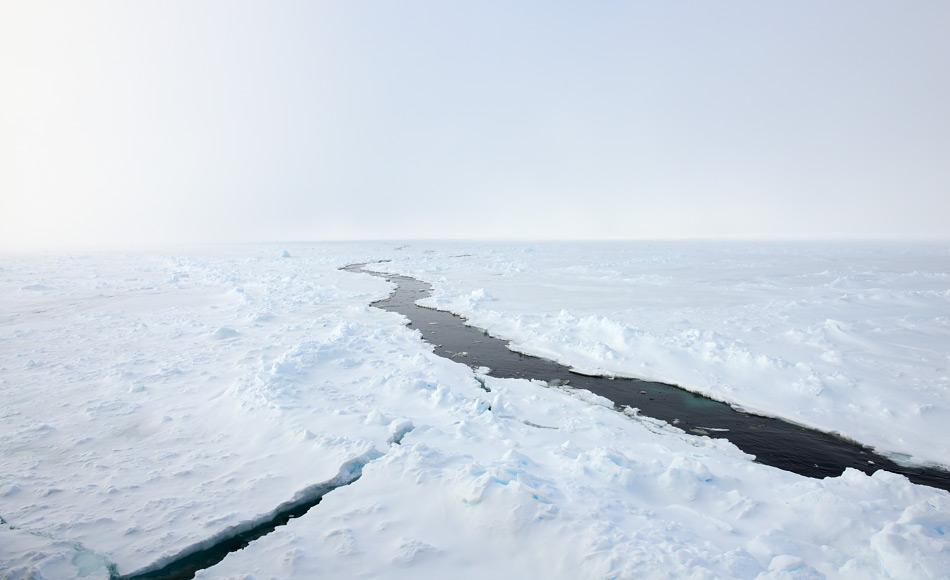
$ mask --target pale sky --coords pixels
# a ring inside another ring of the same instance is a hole
[[[0,0],[0,248],[135,244],[159,242],[410,238],[833,238],[950,237],[950,1],[540,2],[370,2],[102,1],[56,2]]]

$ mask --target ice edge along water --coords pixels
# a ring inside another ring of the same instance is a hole
[[[460,260],[459,244],[423,244],[390,254],[393,263],[377,268],[434,283],[434,294],[423,303],[463,315],[476,326],[490,329],[520,349],[594,374],[656,378],[765,415],[779,416],[885,450],[897,462],[950,467],[950,360],[949,356],[950,248],[943,244],[851,243],[642,243],[466,243],[463,248],[473,257]]]
[[[11,416],[2,435],[11,445],[1,492],[14,520],[67,540],[78,540],[134,571],[265,512],[318,481],[331,480],[340,465],[371,447],[382,448],[408,417],[424,428],[365,472],[359,482],[327,497],[309,517],[294,520],[200,576],[311,577],[350,577],[358,569],[390,570],[407,546],[434,545],[442,556],[428,556],[402,571],[414,575],[465,559],[479,571],[547,570],[560,577],[643,577],[649,554],[695,554],[688,569],[747,576],[793,562],[790,553],[829,575],[857,572],[856,561],[885,576],[884,557],[891,577],[928,577],[895,573],[893,565],[927,564],[931,577],[942,577],[939,553],[925,551],[944,535],[947,496],[885,472],[814,481],[752,463],[728,442],[690,436],[644,417],[629,422],[605,399],[525,381],[484,377],[494,411],[485,411],[469,367],[429,354],[433,346],[418,340],[418,329],[403,329],[398,316],[365,306],[384,295],[380,280],[331,272],[346,262],[336,249],[296,260],[272,261],[273,249],[251,255],[243,247],[233,260],[212,259],[51,261],[57,276],[47,299],[18,288],[45,275],[34,261],[11,269],[5,282],[21,312],[3,328],[13,344],[32,347],[2,352]],[[71,552],[27,540],[23,531],[0,539],[9,566],[65,578]],[[512,505],[526,517],[537,507],[556,508],[561,515],[541,522],[513,516]],[[363,554],[356,559],[339,557],[337,540],[353,537]],[[17,458],[46,457],[59,449],[74,462],[25,464]],[[18,548],[38,554],[49,547],[53,565],[18,558]],[[94,279],[92,292],[73,292],[71,273]],[[237,329],[236,339],[206,338],[223,325]],[[643,426],[655,424],[665,438],[637,436]],[[115,433],[136,455],[96,452],[114,452]],[[122,302],[95,296],[113,288],[123,290]],[[493,525],[494,551],[476,521]],[[380,531],[379,508],[388,511],[389,533]],[[710,520],[735,534],[706,533]],[[139,287],[155,298],[133,304]],[[71,346],[75,336],[104,337]],[[122,430],[126,425],[154,428],[145,432]],[[62,386],[46,402],[49,383]],[[520,419],[559,428],[535,429]],[[595,404],[567,404],[565,395]],[[665,531],[680,530],[664,545]],[[543,559],[544,546],[559,546]],[[251,437],[221,438],[243,431]],[[662,570],[678,569],[667,559]],[[725,563],[711,556],[728,553]]]
[[[469,350],[454,352],[440,344],[434,344],[438,354],[452,360],[478,353],[484,357],[475,362],[469,361],[470,366],[505,364],[504,375],[545,381],[549,384],[567,384],[565,380],[551,378],[551,374],[578,375],[581,387],[612,400],[617,409],[629,415],[640,413],[640,406],[648,407],[642,413],[693,434],[727,439],[761,463],[810,477],[839,476],[848,466],[869,473],[882,469],[903,475],[916,483],[950,491],[950,473],[940,468],[895,462],[875,449],[838,433],[820,430],[767,413],[754,413],[679,386],[631,377],[609,376],[580,373],[555,361],[513,349],[510,343],[494,336],[487,330],[477,329],[486,337],[504,346],[479,353],[486,345],[468,343],[468,336],[454,337],[453,348],[465,348]],[[408,276],[369,270],[365,266],[389,262],[382,260],[376,262],[348,265],[341,270],[365,273],[396,283],[397,288],[389,297],[372,304],[377,307],[396,312],[408,317],[424,334],[431,332],[418,315],[427,312],[443,313],[453,318],[427,323],[443,330],[448,328],[446,322],[457,322],[459,330],[474,328],[464,317],[454,313],[418,304],[421,291],[430,296],[432,289],[429,284]],[[641,387],[648,388],[659,397],[668,397],[672,404],[642,405],[648,400],[630,395]],[[499,356],[512,352],[523,356],[512,369],[511,361],[499,361]],[[708,401],[704,412],[697,413],[689,405],[694,398]],[[717,421],[729,428],[708,427]],[[627,389],[613,388],[622,381],[627,384]],[[420,286],[411,290],[404,287],[409,284]],[[417,309],[410,313],[404,309],[408,306]],[[422,337],[431,343],[435,337]],[[765,435],[756,432],[767,428]],[[440,333],[442,339],[450,338]],[[403,292],[405,297],[397,298]]]
[[[339,488],[350,485],[359,480],[366,465],[386,454],[374,448],[344,463],[336,476],[327,481],[313,485],[298,492],[294,498],[278,506],[268,513],[222,531],[208,539],[185,549],[179,553],[157,561],[135,572],[119,575],[112,565],[110,578],[117,580],[135,580],[192,578],[197,571],[211,567],[225,558],[229,553],[246,548],[255,541],[287,523],[291,519],[303,516],[319,503],[327,494]],[[392,445],[399,445],[404,437],[413,429],[412,423],[401,426],[388,441]],[[201,564],[191,564],[197,556]]]

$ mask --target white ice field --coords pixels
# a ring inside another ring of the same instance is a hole
[[[431,305],[456,312],[526,352],[548,356],[578,369],[668,381],[758,411],[848,436],[909,462],[950,464],[950,245],[701,243],[451,244],[413,243],[254,245],[170,249],[151,252],[0,256],[0,518],[0,578],[100,578],[147,569],[262,517],[309,486],[333,480],[348,461],[366,462],[361,479],[330,493],[311,511],[199,574],[203,578],[808,578],[947,578],[950,562],[950,494],[881,471],[870,477],[851,469],[839,478],[810,479],[756,463],[726,441],[690,435],[655,421],[622,415],[597,396],[522,380],[488,379],[488,394],[467,365],[437,357],[400,316],[368,306],[391,291],[386,281],[336,269],[354,261],[392,259],[379,267],[434,283]]]

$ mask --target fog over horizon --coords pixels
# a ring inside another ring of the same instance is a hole
[[[950,2],[847,1],[832,3],[809,1],[775,5],[744,1],[726,3],[408,2],[0,2],[0,250],[203,242],[359,239],[948,239],[950,233]]]

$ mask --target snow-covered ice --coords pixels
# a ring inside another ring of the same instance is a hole
[[[950,567],[950,494],[883,472],[813,480],[758,464],[726,441],[692,436],[647,418],[620,414],[598,396],[528,381],[479,377],[465,365],[435,356],[400,316],[368,307],[391,290],[383,280],[336,270],[346,262],[396,257],[389,267],[436,282],[436,301],[501,334],[523,329],[519,344],[583,367],[628,373],[639,355],[638,332],[664,345],[663,321],[676,309],[699,333],[716,332],[721,345],[761,335],[767,344],[744,343],[754,360],[761,353],[795,367],[801,357],[823,381],[825,368],[805,356],[834,349],[842,374],[879,370],[906,373],[903,389],[884,401],[902,418],[909,398],[931,405],[920,417],[946,414],[946,379],[924,381],[911,353],[935,364],[939,357],[913,349],[945,347],[947,325],[934,310],[947,296],[937,267],[948,255],[911,253],[901,265],[916,268],[901,288],[883,283],[880,290],[842,290],[857,307],[820,306],[832,282],[782,289],[808,270],[794,254],[777,263],[769,290],[753,273],[732,281],[733,300],[695,288],[677,291],[675,277],[662,291],[649,284],[673,275],[676,251],[624,246],[606,251],[547,246],[414,246],[398,251],[383,243],[195,248],[166,253],[11,256],[0,258],[0,518],[0,577],[106,578],[110,563],[122,574],[147,568],[262,516],[310,486],[332,480],[352,458],[371,457],[360,480],[329,493],[316,508],[200,574],[207,578],[415,577],[758,577],[942,577]],[[934,460],[947,428],[924,420],[907,426],[872,418],[907,443],[880,446]],[[712,355],[694,376],[715,376],[743,397],[752,391]],[[868,402],[860,397],[848,408],[845,391],[831,384],[832,402],[846,432]],[[799,324],[808,308],[838,322],[843,337]],[[795,404],[802,396],[791,383],[765,382],[779,394],[762,400]],[[850,390],[882,397],[885,387],[858,373]],[[708,257],[706,290],[731,276]],[[651,250],[657,265],[637,281],[634,256],[645,263]],[[659,358],[653,358],[647,376],[670,379]],[[914,449],[912,435],[930,434],[929,450]],[[684,338],[682,366],[700,361]],[[773,337],[784,308],[791,327]],[[793,407],[769,410],[807,422]],[[796,342],[785,334],[796,327],[807,337]],[[801,312],[784,302],[799,294]],[[626,342],[608,342],[610,327]],[[865,360],[869,342],[880,360]],[[776,363],[772,378],[791,372]],[[892,309],[903,299],[904,319]],[[734,399],[758,408],[763,401]],[[646,318],[632,327],[636,311]],[[774,295],[771,308],[760,295]]]
[[[376,330],[380,314],[364,304],[386,293],[386,284],[335,271],[337,257],[313,260],[300,270],[294,260],[274,260],[277,252],[208,258],[181,256],[86,256],[7,260],[3,267],[2,373],[3,421],[0,438],[4,452],[0,472],[0,515],[22,533],[40,533],[105,554],[124,573],[140,569],[276,507],[305,487],[332,478],[343,462],[387,441],[386,425],[363,424],[363,416],[372,409],[372,393],[340,394],[331,374],[315,381],[319,361],[346,364],[329,355],[365,339],[352,329]],[[21,280],[41,280],[48,290],[23,292]],[[361,400],[369,406],[357,412],[348,406]],[[310,394],[302,408],[302,389]]]
[[[410,275],[434,284],[434,294],[425,304],[461,314],[473,324],[511,341],[517,350],[552,358],[585,372],[635,377],[672,383],[747,408],[847,436],[897,458],[909,457],[917,462],[950,465],[950,245],[933,243],[741,243],[737,242],[587,243],[416,245],[393,253],[393,261],[373,268]]]
[[[950,517],[950,494],[910,484],[900,476],[879,472],[872,478],[851,469],[838,479],[812,480],[753,463],[726,443],[686,436],[647,420],[637,421],[598,404],[526,381],[487,379],[492,392],[492,411],[475,412],[463,400],[453,401],[444,417],[433,416],[410,433],[400,447],[367,466],[359,483],[327,495],[319,509],[260,540],[253,548],[232,554],[219,565],[199,574],[199,578],[516,578],[684,578],[688,577],[761,578],[861,577],[936,578],[944,574],[950,557],[944,531]]]

